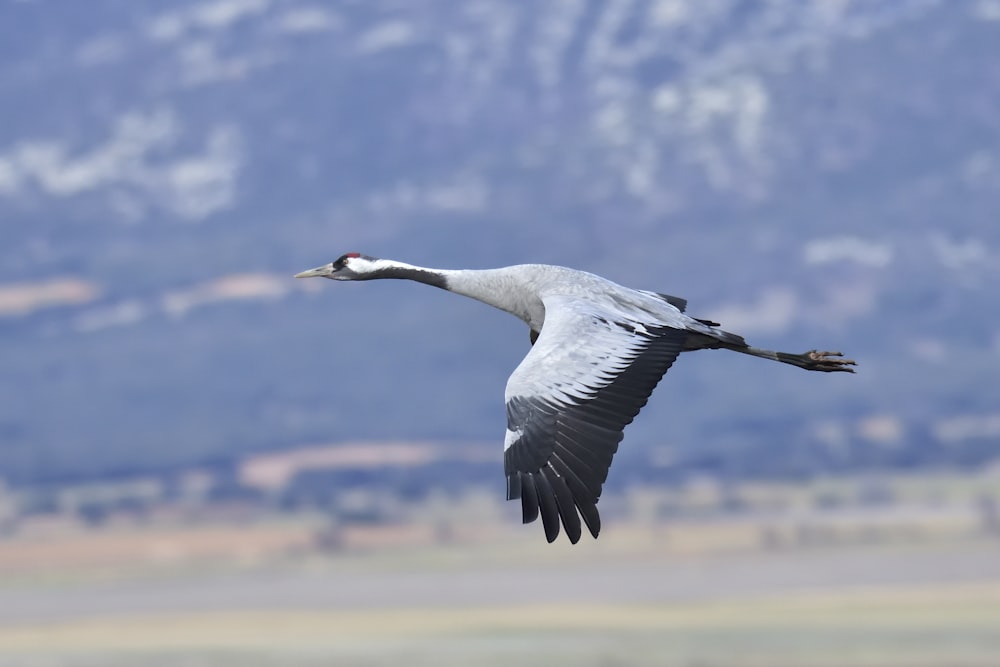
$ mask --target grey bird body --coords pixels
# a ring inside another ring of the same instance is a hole
[[[504,463],[509,499],[520,499],[525,524],[541,516],[548,542],[556,539],[562,526],[573,543],[581,537],[583,523],[596,539],[600,529],[600,517],[596,507],[613,458],[627,426],[645,404],[660,379],[681,352],[705,349],[727,349],[801,367],[808,370],[853,372],[854,363],[833,352],[782,353],[751,347],[738,335],[720,329],[716,323],[687,316],[684,299],[649,291],[631,289],[590,273],[553,265],[527,264],[487,270],[437,270],[350,253],[329,264],[301,273],[297,277],[325,277],[338,280],[406,279],[433,285],[477,300],[514,315],[528,324],[533,347],[509,378],[505,393],[508,421],[504,443]]]
[[[564,297],[565,307],[581,312],[606,315],[615,318],[652,322],[677,328],[700,327],[699,323],[653,293],[627,288],[595,274],[560,266],[540,264],[522,264],[498,269],[445,271],[448,290],[481,301],[522,319],[532,330],[541,331],[545,321],[544,300],[551,297]]]

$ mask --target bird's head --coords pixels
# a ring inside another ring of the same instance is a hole
[[[366,280],[376,277],[379,269],[376,258],[354,252],[343,255],[334,261],[325,265],[296,274],[295,278],[322,277],[335,280]]]

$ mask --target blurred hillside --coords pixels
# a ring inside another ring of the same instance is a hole
[[[87,3],[20,2],[0,4],[0,341],[0,477],[12,485],[176,469],[235,460],[254,452],[360,439],[471,442],[499,453],[505,379],[528,348],[526,327],[505,315],[416,284],[297,284],[289,276],[351,250],[432,266],[477,268],[540,260],[591,270],[628,285],[684,295],[694,315],[713,318],[761,346],[798,352],[813,347],[843,349],[862,364],[856,377],[827,377],[721,353],[688,355],[675,366],[629,433],[609,482],[694,470],[740,476],[984,462],[1000,454],[1000,346],[996,294],[1000,268],[1000,1],[848,0],[821,2],[569,0],[541,5],[498,0],[311,3],[294,0],[135,1],[93,0]]]

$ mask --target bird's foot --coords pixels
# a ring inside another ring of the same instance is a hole
[[[855,372],[853,366],[857,365],[854,360],[844,359],[841,352],[811,350],[801,355],[802,360],[804,362],[802,367],[808,370],[828,372]]]

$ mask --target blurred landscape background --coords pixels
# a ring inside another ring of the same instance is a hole
[[[0,3],[0,658],[10,665],[683,665],[995,665],[1000,659],[1000,382],[1000,0],[645,0],[308,2],[304,0],[88,1],[23,0]],[[689,310],[772,350],[841,349],[861,364],[855,377],[816,375],[719,351],[684,355],[628,431],[601,499],[606,528],[598,542],[545,544],[540,526],[520,526],[520,508],[502,501],[503,384],[529,347],[525,325],[502,313],[424,286],[388,281],[359,285],[290,279],[349,250],[441,268],[483,268],[527,262],[559,263],[689,299]]]

